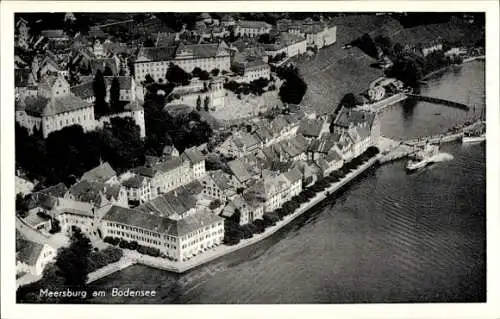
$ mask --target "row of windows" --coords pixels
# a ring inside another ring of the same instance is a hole
[[[121,231],[117,231],[109,230],[109,234],[113,234],[134,240],[141,240],[141,241],[157,245],[161,245],[161,242],[156,240],[155,240],[145,237],[137,235],[130,234],[126,232]]]
[[[160,236],[158,233],[152,232],[136,227],[129,226],[115,223],[112,223],[108,222],[107,225],[108,227],[112,227],[125,230],[132,231],[154,237],[160,238]]]
[[[212,232],[211,234],[208,234],[204,237],[206,238],[199,238],[195,239],[188,243],[183,245],[182,246],[183,249],[187,248],[197,244],[205,240],[223,233],[223,230],[221,229],[216,232]]]

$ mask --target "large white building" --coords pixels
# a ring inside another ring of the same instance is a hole
[[[94,129],[96,125],[93,106],[91,103],[86,102],[70,93],[70,88],[68,82],[61,76],[49,76],[42,79],[38,86],[38,92],[36,97],[27,97],[16,105],[16,121],[22,126],[28,129],[29,133],[33,133],[35,128],[41,131],[45,139],[51,132],[60,130],[65,127],[77,124],[81,126],[86,132]]]
[[[168,68],[171,62],[177,65],[186,71],[190,73],[197,67],[210,72],[213,69],[226,70],[230,70],[230,55],[226,43],[222,41],[219,43],[193,44],[180,44],[175,46],[155,47],[142,47],[134,63],[135,73],[135,77],[137,81],[141,81],[145,80],[147,74],[151,75],[154,80],[165,79]]]
[[[38,85],[37,96],[27,96],[16,103],[16,121],[22,126],[26,128],[30,134],[34,133],[35,129],[41,131],[45,139],[51,132],[58,131],[66,127],[73,125],[80,125],[85,132],[91,131],[99,127],[103,127],[105,123],[109,123],[112,117],[131,117],[140,128],[140,137],[144,138],[146,134],[144,115],[144,110],[137,98],[135,85],[135,81],[128,77],[118,77],[121,84],[130,84],[130,86],[124,85],[120,93],[120,98],[125,102],[130,101],[124,105],[124,111],[104,116],[98,119],[94,115],[92,82],[74,88],[70,88],[69,84],[61,75],[53,76],[43,77]],[[109,77],[107,80],[109,86],[111,82]]]
[[[171,200],[163,199],[163,206],[159,207],[159,211],[148,211],[149,207],[139,207],[135,209],[129,209],[116,206],[112,207],[104,217],[100,226],[103,237],[116,237],[131,241],[135,241],[140,245],[159,249],[161,254],[176,261],[185,261],[209,249],[221,244],[224,238],[224,223],[222,218],[206,211],[196,210],[182,217],[176,216],[169,212],[171,205],[176,205]],[[181,205],[176,211],[176,215],[185,212]],[[157,200],[162,198],[158,196]]]
[[[272,28],[272,25],[262,21],[240,20],[234,24],[234,32],[236,36],[256,37],[262,34],[265,34],[270,32]]]
[[[266,54],[273,57],[285,53],[287,57],[292,57],[301,54],[305,53],[307,50],[307,41],[305,37],[298,35],[287,33],[280,33],[279,37],[276,39],[275,43],[271,44],[264,44]]]

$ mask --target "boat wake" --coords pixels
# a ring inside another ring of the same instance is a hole
[[[439,153],[433,157],[433,161],[436,162],[440,162],[449,161],[454,159],[453,155],[448,153],[442,152]]]

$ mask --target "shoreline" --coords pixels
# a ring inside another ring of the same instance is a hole
[[[341,180],[331,185],[324,190],[318,193],[308,202],[303,204],[292,214],[277,222],[275,226],[268,227],[265,232],[261,234],[256,234],[250,239],[240,241],[240,243],[232,246],[222,245],[195,257],[187,262],[172,262],[165,259],[146,255],[142,255],[134,251],[124,250],[124,257],[121,259],[126,259],[127,263],[118,267],[114,266],[122,261],[108,265],[106,271],[97,270],[88,276],[93,278],[89,279],[89,283],[96,281],[114,273],[124,269],[131,265],[138,264],[175,273],[181,274],[201,266],[212,261],[241,249],[255,244],[269,237],[287,225],[302,214],[314,207],[332,195],[333,193],[352,181],[367,170],[379,162],[381,155],[379,153],[365,163],[361,164],[358,168],[350,172]],[[98,275],[97,272],[103,272]]]
[[[419,81],[422,81],[426,80],[434,75],[441,73],[451,68],[454,65],[450,65],[438,69],[429,73],[422,77]],[[463,60],[461,64],[458,64],[459,66],[465,64],[465,63],[469,63],[478,60],[484,60],[485,58],[485,56],[483,55],[481,56],[477,56],[466,58]]]

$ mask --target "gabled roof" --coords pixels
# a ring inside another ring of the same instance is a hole
[[[121,184],[126,187],[129,188],[140,188],[142,187],[144,182],[146,179],[145,177],[137,174],[135,174],[130,177],[121,181]]]
[[[241,27],[242,28],[264,28],[264,29],[273,27],[269,24],[263,21],[242,20],[241,20],[240,20],[236,22],[236,25]]]
[[[98,166],[86,172],[82,175],[81,180],[94,181],[100,181],[104,182],[110,179],[115,176],[116,176],[116,173],[107,161]]]
[[[370,127],[375,117],[374,113],[342,107],[338,115],[334,121],[334,125],[344,128],[349,128],[350,125],[357,126],[364,124],[368,124]]]
[[[45,218],[40,216],[38,213],[32,212],[22,220],[29,225],[33,227],[35,227],[45,222],[50,219],[49,217]]]
[[[79,109],[91,107],[92,105],[75,96],[71,95],[68,95],[52,100],[39,96],[27,96],[24,102],[26,112],[31,115],[40,117],[43,116],[50,116],[62,113],[75,111]]]
[[[342,160],[342,158],[340,154],[338,153],[336,149],[333,149],[329,151],[325,158],[326,161],[331,163],[332,162],[337,162],[341,160]]]
[[[240,159],[236,159],[230,162],[229,161],[228,166],[232,173],[238,180],[239,181],[243,183],[247,181],[252,178],[253,174],[253,172],[248,168],[248,164],[243,161]]]
[[[67,191],[68,189],[65,184],[61,182],[57,184],[43,189],[37,192],[36,193],[36,194],[40,194],[52,196],[57,197],[64,197],[64,195]]]
[[[217,56],[221,49],[222,49],[228,46],[223,42],[220,43],[215,43],[193,44],[180,44],[177,49],[175,54],[177,58],[182,58],[181,54],[183,50],[191,53],[193,57],[198,58],[208,58]],[[227,55],[230,54],[226,51]]]
[[[147,61],[169,61],[175,58],[175,54],[176,52],[177,46],[164,46],[160,47],[142,47],[139,52],[136,62]]]
[[[197,212],[178,220],[171,219],[167,217],[162,217],[155,214],[146,213],[136,209],[130,209],[117,206],[113,206],[106,214],[103,218],[103,220],[110,221],[132,226],[139,227],[161,233],[165,233],[169,235],[178,237],[183,236],[197,230],[213,224],[224,221],[222,218],[211,213],[202,211]]]
[[[192,165],[196,164],[204,160],[205,159],[203,154],[195,147],[192,147],[187,149],[182,153],[181,157],[190,161]]]
[[[232,186],[230,184],[230,180],[229,176],[220,170],[215,170],[217,171],[210,171],[209,174],[208,174],[217,186],[217,187],[223,191],[229,191],[234,190]]]
[[[85,100],[94,96],[93,86],[93,82],[92,81],[88,81],[71,87],[70,90],[74,95],[84,100]]]
[[[298,133],[304,135],[302,136],[311,137],[319,137],[323,125],[323,121],[319,119],[303,119],[298,130]]]
[[[23,239],[21,238],[19,241],[20,247],[16,247],[16,259],[27,264],[31,266],[35,265],[44,247],[44,245]]]
[[[302,179],[302,174],[298,169],[294,168],[288,171],[283,174],[286,179],[291,183],[295,182]]]

